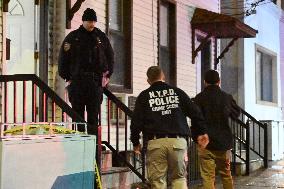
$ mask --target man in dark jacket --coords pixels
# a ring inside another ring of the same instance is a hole
[[[73,108],[83,119],[84,117],[85,106],[87,111],[88,133],[91,134],[97,134],[98,116],[100,106],[102,99],[103,85],[108,82],[113,70],[114,55],[113,50],[107,37],[102,31],[95,27],[97,20],[96,12],[93,9],[87,8],[82,17],[83,24],[77,29],[69,33],[64,40],[61,47],[59,57],[59,75],[69,84],[67,87],[69,98]],[[79,126],[78,131],[84,131],[83,127]]]
[[[229,117],[235,119],[240,115],[240,110],[232,96],[226,93],[219,88],[220,80],[218,72],[214,70],[209,70],[205,75],[205,89],[194,98],[194,102],[199,106],[202,112],[205,117],[207,124],[207,131],[210,141],[206,148],[207,149],[199,149],[200,164],[201,174],[203,181],[203,185],[204,189],[213,189],[215,181],[215,169],[219,172],[221,176],[224,189],[229,189],[233,188],[233,182],[230,169],[230,161],[233,137],[231,131],[229,124]],[[196,135],[194,131],[192,135]]]
[[[147,72],[148,82],[151,86],[147,89],[141,92],[136,101],[135,108],[130,128],[131,130],[131,140],[134,146],[134,152],[138,153],[141,149],[140,140],[140,132],[143,132],[143,140],[148,141],[147,150],[147,175],[152,189],[165,189],[167,186],[166,180],[167,170],[171,176],[172,189],[183,189],[187,188],[185,176],[185,166],[184,159],[187,149],[187,139],[189,135],[189,125],[188,127],[186,116],[191,118],[192,127],[198,127],[197,139],[203,148],[208,144],[205,126],[205,121],[199,109],[191,100],[185,92],[178,88],[166,84],[164,75],[161,69],[157,66],[151,66]]]

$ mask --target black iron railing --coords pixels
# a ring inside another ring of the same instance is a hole
[[[46,84],[35,75],[33,74],[19,74],[15,75],[0,75],[0,82],[2,86],[3,94],[3,104],[4,108],[3,113],[3,119],[4,123],[13,122],[11,123],[30,122],[65,122],[69,119],[75,119],[81,122],[85,122],[83,118],[82,118],[60,97]],[[56,113],[55,109],[60,109],[60,114]],[[39,106],[40,102],[42,102],[42,106]],[[51,105],[50,110],[48,107]]]
[[[250,172],[251,157],[254,156],[254,157],[262,160],[266,169],[268,166],[267,141],[268,137],[267,130],[267,125],[263,124],[258,121],[252,116],[245,111],[246,110],[241,109],[241,114],[239,119],[235,120],[231,119],[231,126],[232,132],[235,138],[232,151],[233,153],[232,161],[233,165],[232,168],[234,173],[236,170],[236,164],[241,162],[245,163],[245,173],[247,176]]]
[[[67,97],[65,94],[65,101],[53,91],[50,87],[34,74],[17,74],[15,75],[0,75],[0,83],[2,87],[3,105],[3,123],[10,123],[35,122],[70,122],[74,120],[81,122],[85,122],[85,120],[81,117],[71,108],[67,102]],[[115,156],[125,163],[142,181],[146,181],[145,176],[145,164],[137,158],[133,158],[132,162],[126,160],[126,155],[121,159],[122,155],[119,155],[121,151],[129,152],[132,151],[129,139],[129,125],[128,123],[129,119],[132,115],[132,111],[107,89],[104,89],[104,93],[106,97],[101,108],[99,129],[98,136],[98,152],[97,161],[101,163],[102,144],[103,144],[112,151]],[[138,171],[136,166],[138,162]],[[125,143],[121,146],[122,141]]]
[[[104,144],[107,148],[111,150],[115,157],[117,161],[121,161],[124,165],[128,166],[144,183],[146,181],[145,174],[145,158],[144,154],[139,158],[133,153],[132,149],[132,145],[129,141],[130,134],[129,127],[129,121],[133,114],[131,110],[114,95],[107,89],[105,87],[104,92],[107,98],[106,102],[107,116],[107,137],[104,138],[107,140],[102,140],[102,144]],[[113,136],[115,137],[114,141],[111,137],[111,133],[112,133],[111,129],[115,130],[115,134]],[[124,140],[124,145],[119,144]],[[129,154],[131,154],[133,158],[129,158]],[[111,106],[111,102],[113,105],[115,106]],[[123,151],[125,153],[119,153]]]
[[[3,118],[5,123],[11,122],[15,123],[20,122],[68,122],[68,120],[75,119],[82,122],[85,122],[72,108],[47,85],[35,75],[31,74],[20,74],[16,75],[0,75],[0,81],[3,92]],[[102,104],[100,116],[100,123],[98,139],[99,158],[102,150],[102,144],[112,151],[114,155],[134,172],[142,181],[146,181],[145,176],[145,154],[139,159],[132,154],[133,157],[131,161],[128,157],[132,150],[131,144],[129,140],[130,133],[129,128],[129,122],[133,113],[122,101],[108,90],[104,89],[105,99]],[[237,161],[245,162],[246,166],[246,174],[249,174],[250,156],[253,153],[260,157],[264,162],[264,166],[268,167],[267,148],[267,127],[258,121],[245,111],[241,109],[241,116],[236,120],[231,120],[231,128],[235,138],[233,152],[233,166]],[[189,181],[192,183],[200,179],[197,150],[195,143],[190,138],[189,143],[189,160],[188,164],[189,168]]]

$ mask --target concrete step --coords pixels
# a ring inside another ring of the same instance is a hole
[[[262,159],[258,159],[256,160],[250,160],[250,173],[254,172],[264,167],[264,163]],[[246,171],[246,166],[244,162],[236,162],[236,176],[245,175]]]
[[[101,160],[101,169],[106,169],[112,167],[112,152],[108,150],[104,151],[102,151]]]
[[[259,156],[252,152],[250,152],[250,173],[254,172],[264,167],[264,163],[262,159]],[[238,158],[236,158],[236,176],[245,175],[246,171],[246,167],[245,162],[242,161]],[[245,159],[246,155],[246,151],[244,150],[242,150],[241,155],[241,157]]]
[[[114,156],[113,155],[111,151],[107,150],[102,152],[102,160],[101,169],[102,173],[101,177],[102,183],[104,189],[126,189],[131,188],[132,183],[137,183],[142,181],[129,169],[129,168],[125,166],[123,162],[119,159]],[[127,156],[127,160],[132,164],[133,164],[131,152],[120,152],[120,153],[123,157]],[[135,166],[139,167],[138,162]]]
[[[133,183],[136,183],[141,181],[129,168],[125,167],[113,167],[106,169],[102,170],[102,174],[101,178],[103,187],[105,189],[129,189]]]

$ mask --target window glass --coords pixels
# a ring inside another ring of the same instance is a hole
[[[122,0],[110,0],[109,3],[109,25],[110,29],[116,30],[118,31],[122,31]]]
[[[161,3],[160,8],[160,45],[168,47],[169,43],[168,35],[169,35],[168,13],[168,8],[167,4]]]
[[[257,50],[256,55],[256,84],[257,96],[257,100],[275,103],[277,103],[277,82],[276,61],[276,57],[269,54],[264,51]]]

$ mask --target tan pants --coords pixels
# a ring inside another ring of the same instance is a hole
[[[172,189],[187,189],[187,184],[185,176],[186,169],[185,165],[184,156],[186,152],[187,148],[187,141],[183,138],[162,138],[148,141],[147,152],[146,158],[147,170],[147,174],[151,185],[151,189],[167,189],[167,173],[169,173],[171,179]]]
[[[215,187],[215,169],[221,176],[223,187],[225,189],[233,189],[233,180],[231,174],[230,166],[231,152],[230,150],[226,151],[215,151],[204,149],[198,149],[198,153],[200,161],[200,168],[201,176],[203,180],[203,188],[206,189],[214,189]]]

